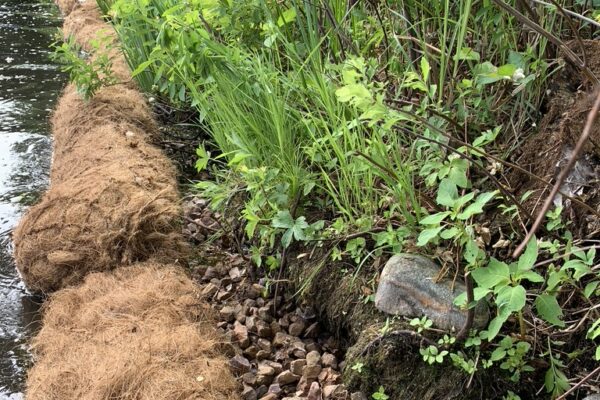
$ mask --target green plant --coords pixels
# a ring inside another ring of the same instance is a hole
[[[414,318],[410,321],[410,325],[417,328],[417,333],[421,333],[426,330],[430,329],[433,325],[433,321],[428,318],[427,316],[424,316],[420,318]]]
[[[351,368],[352,370],[358,372],[356,373],[362,374],[363,372],[364,364],[360,362],[357,362],[353,364]]]
[[[118,83],[112,72],[112,61],[107,53],[110,46],[111,38],[99,33],[96,39],[90,41],[91,50],[93,57],[86,59],[85,54],[79,44],[77,44],[73,37],[69,37],[61,43],[57,42],[53,45],[54,52],[51,55],[52,60],[63,65],[60,70],[68,73],[71,81],[75,83],[78,93],[86,100],[90,100],[100,88]]]
[[[445,356],[450,353],[446,350],[439,351],[439,349],[435,346],[431,345],[425,348],[421,348],[419,351],[422,356],[423,360],[429,364],[438,363],[443,363]]]
[[[388,400],[389,398],[389,396],[385,394],[385,388],[382,386],[380,386],[377,392],[373,393],[371,397],[375,400]]]

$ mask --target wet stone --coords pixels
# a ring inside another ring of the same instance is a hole
[[[466,290],[462,282],[454,282],[454,292],[452,288],[453,282],[449,279],[435,284],[435,279],[440,273],[440,268],[432,261],[422,256],[410,254],[399,254],[391,258],[386,264],[381,275],[375,298],[375,305],[377,309],[388,314],[409,317],[420,317],[425,315],[433,321],[436,327],[447,330],[453,329],[460,330],[466,321],[467,313],[460,310],[453,303],[454,298]],[[487,321],[487,314],[484,308],[477,313],[475,326],[483,326]]]

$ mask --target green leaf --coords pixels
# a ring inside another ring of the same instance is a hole
[[[496,191],[492,192],[488,192],[480,194],[475,201],[471,204],[462,212],[458,215],[458,219],[465,220],[475,215],[479,214],[483,212],[483,208],[488,202],[494,198],[497,193]]]
[[[277,22],[277,25],[280,27],[284,26],[284,25],[294,21],[296,18],[297,14],[296,10],[293,6],[292,8],[288,9],[282,13]]]
[[[512,78],[512,77],[515,72],[517,68],[515,65],[511,64],[506,64],[499,67],[498,66],[497,72],[500,76]]]
[[[419,236],[417,242],[417,246],[421,247],[426,245],[432,240],[437,237],[440,232],[445,227],[435,227],[437,228],[432,228],[423,230]]]
[[[599,345],[596,349],[595,354],[595,359],[596,361],[600,361],[600,347]]]
[[[538,254],[537,240],[534,235],[530,240],[527,245],[525,252],[519,257],[518,264],[518,271],[526,271],[532,269],[537,259]]]
[[[443,213],[438,213],[430,215],[420,220],[420,224],[423,225],[439,225],[441,221],[442,221],[448,216],[452,213],[450,212],[441,212]]]
[[[147,69],[150,65],[154,63],[154,59],[150,59],[138,65],[138,66],[132,73],[132,78],[136,77],[138,75]]]
[[[294,224],[294,220],[292,216],[288,210],[284,210],[286,211],[279,211],[275,217],[274,217],[272,222],[272,226],[276,228],[286,229],[290,229],[293,228]]]
[[[447,240],[455,238],[459,236],[460,235],[460,231],[461,230],[456,227],[451,227],[451,228],[443,230],[440,234],[441,239]]]
[[[491,321],[488,327],[487,331],[486,340],[491,341],[496,337],[503,325],[509,317],[511,313],[508,309],[505,308],[500,310],[499,314]]]
[[[343,103],[347,102],[353,105],[358,106],[363,105],[372,101],[372,96],[370,92],[365,85],[361,84],[352,84],[341,87],[336,91],[336,95],[339,101]]]
[[[474,269],[471,274],[479,287],[491,289],[497,286],[509,284],[510,278],[510,274],[508,265],[493,258],[492,257],[487,267]]]
[[[458,191],[457,186],[453,182],[448,179],[443,179],[439,185],[436,201],[439,205],[442,205],[448,207],[452,207],[458,198]]]
[[[514,278],[520,280],[525,279],[534,283],[540,283],[544,282],[544,278],[540,275],[537,273],[533,271],[525,271],[523,272],[519,272],[518,271]]]
[[[428,81],[430,70],[430,65],[426,57],[424,55],[422,58],[421,56],[420,64],[422,76],[423,81],[426,82]]]
[[[594,281],[589,283],[588,283],[584,289],[584,294],[588,299],[593,295],[597,288],[600,282],[600,281]]]
[[[524,287],[520,285],[515,286],[506,286],[500,289],[496,298],[496,303],[499,309],[502,308],[506,308],[509,310],[514,312],[519,311],[525,306],[526,302],[526,291]]]
[[[473,50],[472,48],[468,47],[463,47],[455,54],[454,59],[456,61],[463,60],[480,61],[480,57],[479,53]]]
[[[546,321],[556,326],[564,327],[566,323],[559,318],[563,316],[562,310],[555,296],[547,294],[542,294],[536,298],[535,303],[535,307],[539,316],[543,318]]]

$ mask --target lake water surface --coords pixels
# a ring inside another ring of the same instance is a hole
[[[21,399],[26,370],[30,361],[27,345],[29,339],[37,328],[39,300],[29,295],[18,276],[11,256],[10,233],[27,206],[35,202],[48,185],[48,175],[51,153],[51,140],[49,134],[49,114],[65,82],[65,78],[48,58],[49,48],[61,23],[59,12],[51,1],[0,0],[0,399]]]

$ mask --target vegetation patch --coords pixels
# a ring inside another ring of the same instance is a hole
[[[371,303],[381,268],[393,253],[420,253],[436,258],[445,275],[463,280],[467,289],[454,303],[471,312],[478,302],[488,302],[492,311],[489,326],[478,331],[468,322],[459,332],[441,332],[419,316],[414,324],[390,317],[383,327],[404,323],[421,339],[413,351],[426,367],[455,368],[463,377],[463,390],[481,390],[471,382],[493,375],[515,383],[514,390],[493,392],[490,396],[513,399],[546,393],[549,398],[564,397],[569,390],[595,391],[598,378],[598,268],[596,264],[597,229],[578,230],[573,210],[585,208],[592,227],[599,214],[591,187],[570,191],[559,187],[562,201],[545,210],[527,202],[544,203],[556,178],[548,166],[561,166],[561,158],[574,159],[577,153],[522,151],[537,147],[527,139],[557,123],[557,143],[576,143],[581,130],[592,132],[582,149],[588,162],[596,165],[594,112],[586,123],[598,83],[593,52],[599,24],[595,2],[574,2],[470,1],[402,1],[391,4],[372,1],[248,1],[99,0],[101,9],[114,24],[133,74],[142,89],[175,107],[196,112],[198,129],[210,134],[197,148],[197,169],[213,176],[195,184],[199,194],[209,200],[216,211],[230,217],[221,230],[232,236],[237,251],[265,273],[276,296],[290,277],[293,292],[310,299],[334,328],[338,319],[354,326],[352,308]],[[408,392],[372,375],[365,377],[373,399],[403,398]],[[575,103],[559,103],[562,91],[547,92],[564,72],[577,76],[567,88]],[[524,174],[542,186],[522,186],[514,174]],[[518,165],[528,157],[544,169],[545,177],[530,164]],[[305,260],[310,260],[304,271],[293,268]],[[545,220],[541,227],[533,224],[539,213]],[[380,340],[395,330],[382,329]]]

